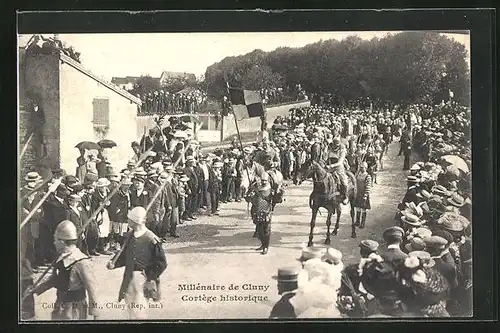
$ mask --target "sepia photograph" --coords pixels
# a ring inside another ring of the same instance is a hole
[[[250,32],[46,33],[18,35],[18,114],[20,322],[82,321],[315,319],[344,320],[367,318],[460,318],[473,316],[471,104],[470,31],[419,31],[314,31]]]

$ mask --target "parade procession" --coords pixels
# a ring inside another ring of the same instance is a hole
[[[136,83],[128,92],[87,72],[72,48],[58,36],[32,35],[23,47],[23,82],[27,102],[19,112],[25,123],[20,125],[19,264],[21,274],[19,304],[21,321],[59,321],[173,319],[296,319],[472,317],[472,254],[471,107],[460,98],[458,88],[451,90],[452,74],[437,76],[446,84],[432,100],[414,94],[391,100],[387,91],[361,82],[356,94],[346,92],[351,86],[325,91],[325,85],[315,86],[306,74],[289,83],[282,72],[281,82],[261,67],[239,81],[227,72],[216,80],[218,63],[206,68],[202,92],[168,99],[190,98],[190,107],[170,109],[169,103],[156,103],[154,96],[175,95],[160,90],[147,92]],[[51,89],[51,72],[60,70],[61,89],[56,93]],[[80,94],[91,101],[80,107],[75,96]],[[218,111],[203,111],[207,105],[218,105]],[[52,56],[61,60],[54,62],[40,63]],[[251,81],[257,74],[269,79]],[[332,72],[330,81],[342,81]],[[216,119],[216,129],[211,130],[212,119]]]

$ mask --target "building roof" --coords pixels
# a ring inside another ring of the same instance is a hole
[[[195,74],[191,73],[183,72],[179,72],[163,71],[161,75],[161,79],[166,78],[170,78],[187,77],[195,77]]]
[[[117,84],[118,85],[131,83],[135,83],[141,77],[131,76],[128,76],[124,77],[113,77],[111,81],[111,83]],[[159,81],[161,79],[159,78],[152,78]]]
[[[116,85],[101,78],[95,75],[88,70],[84,68],[81,64],[72,59],[61,52],[60,55],[60,60],[69,65],[103,85],[119,94],[120,95],[128,99],[138,105],[142,105],[141,101],[138,97],[134,96],[125,90]]]

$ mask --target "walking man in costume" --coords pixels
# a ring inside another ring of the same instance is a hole
[[[113,269],[121,267],[125,267],[123,278],[119,293],[118,302],[124,299],[128,307],[129,319],[147,319],[148,302],[150,298],[156,301],[160,300],[159,277],[165,270],[167,266],[166,257],[161,245],[161,240],[151,231],[146,228],[145,224],[147,212],[143,207],[138,206],[129,211],[128,218],[129,225],[132,230],[125,235],[125,242],[122,249],[107,265],[107,269]]]
[[[359,228],[364,228],[367,214],[367,210],[371,209],[370,198],[370,193],[372,184],[372,180],[370,175],[367,171],[368,166],[366,162],[361,162],[360,169],[356,176],[356,183],[357,189],[355,202],[356,216],[355,226],[359,226]]]
[[[259,238],[261,242],[261,246],[255,250],[258,251],[262,250],[263,255],[267,254],[270,241],[272,209],[272,203],[273,199],[271,186],[269,182],[269,174],[264,173],[261,179],[261,183],[256,185],[255,189],[251,190],[246,200],[252,203],[251,212],[252,219],[256,227]]]
[[[94,270],[91,264],[90,258],[79,250],[76,245],[78,237],[77,229],[71,221],[65,220],[58,224],[54,236],[54,244],[57,250],[58,256],[52,269],[52,275],[44,282],[27,290],[25,295],[30,294],[39,295],[48,290],[55,287],[57,290],[57,297],[53,306],[52,317],[53,320],[86,320],[89,313],[96,320],[99,316],[99,304],[96,291],[97,283],[93,274]],[[89,301],[87,303],[87,293]]]

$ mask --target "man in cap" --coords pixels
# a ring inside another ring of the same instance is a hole
[[[131,208],[139,206],[145,208],[148,206],[153,194],[145,188],[145,177],[141,175],[135,174],[132,180],[133,185],[130,190]]]
[[[210,169],[209,181],[208,190],[210,195],[211,207],[211,211],[209,215],[210,216],[214,214],[219,216],[219,200],[221,192],[222,175],[221,171],[222,169],[223,163],[218,160],[219,159],[214,159],[212,166]]]
[[[77,231],[78,236],[76,246],[84,253],[88,255],[89,254],[85,235],[84,230],[84,225],[88,220],[89,217],[84,209],[82,208],[81,203],[82,200],[80,196],[76,194],[71,194],[68,199],[68,204],[69,208],[67,211],[66,221],[67,220],[71,221],[75,226]],[[95,250],[94,252],[92,248],[92,255],[96,255]]]
[[[200,181],[201,189],[199,199],[200,199],[199,206],[207,211],[210,210],[210,195],[208,191],[209,182],[210,174],[210,166],[207,164],[211,158],[207,155],[205,155],[200,158],[199,168],[201,171],[199,175],[201,179]]]
[[[401,245],[403,241],[404,231],[402,228],[394,226],[389,228],[385,230],[383,234],[383,238],[387,245],[386,250],[381,253],[382,258],[386,261],[391,262],[397,265],[403,261],[409,256],[401,250]]]
[[[43,222],[43,212],[42,208],[38,208],[34,215],[31,218],[28,225],[21,230],[25,237],[27,246],[26,257],[30,262],[33,268],[36,269],[38,265],[43,264],[43,258],[41,257],[42,251],[39,235],[40,222]],[[35,173],[28,173],[25,179],[29,182],[23,187],[21,195],[22,199],[21,204],[22,209],[21,218],[23,221],[29,213],[30,213],[43,197],[42,191],[35,191],[41,179],[38,173],[34,172]]]
[[[163,202],[165,213],[161,222],[161,231],[159,235],[162,239],[162,240],[166,241],[167,232],[171,237],[178,238],[180,237],[177,231],[177,225],[179,221],[178,210],[178,201],[179,197],[177,180],[174,178],[173,173],[174,170],[172,165],[166,167],[165,172],[161,173],[159,177],[161,184],[164,184],[163,191],[164,198]]]
[[[347,151],[344,144],[341,142],[340,137],[335,137],[332,141],[330,147],[330,151],[328,159],[328,168],[334,171],[340,183],[340,188],[339,186],[342,202],[345,206],[348,202],[347,194],[348,180],[347,175],[345,170],[346,155]]]
[[[156,127],[154,128],[149,129],[149,135],[144,135],[140,142],[140,147],[142,147],[144,152],[148,150],[153,147],[154,143],[156,142],[156,138],[155,137],[157,132],[157,128]]]
[[[419,179],[415,176],[408,176],[407,179],[407,187],[408,185],[407,191],[402,201],[398,206],[399,209],[402,210],[406,208],[406,203],[414,202],[418,202],[419,200],[418,196],[416,195],[420,192],[419,185]]]
[[[53,305],[52,320],[86,320],[89,314],[96,320],[99,316],[99,304],[97,292],[97,283],[93,274],[94,270],[88,256],[81,252],[76,245],[78,237],[77,230],[74,224],[71,221],[65,220],[58,224],[54,234],[54,244],[57,250],[58,256],[53,266],[50,277],[45,281],[31,289],[27,290],[27,294],[34,294],[39,295],[52,288],[57,288],[57,298]]]
[[[434,259],[436,269],[446,278],[452,289],[456,288],[458,286],[457,275],[457,271],[455,263],[448,249],[449,244],[453,241],[451,235],[449,236],[450,240],[448,240],[443,237],[439,236],[434,233],[431,237],[426,237],[423,239],[426,245],[426,250],[431,254],[433,261]]]
[[[40,238],[42,249],[44,264],[54,260],[56,254],[53,242],[53,235],[58,223],[66,219],[68,207],[67,198],[70,194],[70,192],[66,186],[57,181],[48,189],[55,193],[50,194],[46,201],[42,204],[43,215],[43,219],[40,225]]]
[[[295,318],[297,317],[293,306],[290,301],[297,293],[298,285],[298,270],[292,267],[285,267],[278,269],[278,275],[273,277],[277,282],[278,292],[281,298],[273,307],[270,314],[270,319]]]
[[[371,240],[362,240],[359,245],[361,258],[368,258],[370,254],[375,253],[376,255],[379,247],[379,243],[375,241]]]
[[[129,319],[147,319],[148,302],[151,297],[154,301],[160,301],[160,275],[165,271],[167,264],[165,253],[162,247],[161,240],[151,231],[146,228],[145,224],[147,212],[143,207],[135,207],[128,213],[128,220],[129,226],[132,230],[125,235],[125,243],[122,249],[107,265],[107,269],[113,269],[121,267],[125,267],[123,279],[119,293],[118,301],[125,299],[129,312],[128,311]]]
[[[116,194],[110,198],[110,204],[107,208],[112,225],[112,248],[116,251],[120,251],[121,247],[123,243],[123,235],[127,232],[128,228],[128,223],[127,216],[128,212],[131,207],[130,198],[130,187],[133,183],[127,178],[121,181],[120,187]]]
[[[197,197],[199,193],[199,180],[198,175],[195,164],[195,158],[191,155],[186,156],[186,166],[184,172],[189,178],[189,180],[187,184],[189,188],[190,193],[186,199],[186,203],[185,220],[195,220],[197,211]]]

